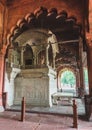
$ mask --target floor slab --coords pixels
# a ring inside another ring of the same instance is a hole
[[[73,124],[73,118],[68,116],[62,115],[54,115],[44,114],[30,113],[26,113],[25,120],[26,121],[22,122],[20,120],[21,115],[20,112],[16,112],[6,111],[2,113],[0,113],[0,130],[92,130],[92,120],[89,121],[89,122],[82,119],[78,117],[78,129],[74,128],[72,128]]]

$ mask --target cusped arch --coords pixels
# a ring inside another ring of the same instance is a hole
[[[59,69],[57,79],[58,77],[58,88],[61,88],[60,79],[63,72],[67,70],[71,71],[74,75],[76,79],[76,70],[71,67],[61,67],[61,69]]]
[[[44,7],[41,7],[37,9],[32,13],[28,13],[24,18],[18,20],[16,25],[15,26],[11,28],[10,33],[11,34],[7,35],[7,43],[9,43],[10,44],[14,38],[15,38],[19,35],[24,31],[27,29],[32,28],[30,27],[35,28],[42,28],[41,26],[42,24],[44,29],[48,27],[48,29],[52,31],[55,24],[55,28],[59,26],[61,27],[62,22],[71,23],[72,23],[72,27],[76,27],[75,26],[79,28],[80,28],[78,24],[77,25],[77,21],[76,18],[72,17],[69,18],[67,12],[63,11],[62,12],[58,12],[56,8],[51,8],[50,10],[46,10],[48,9]],[[51,20],[54,19],[54,20],[51,24]]]
[[[68,70],[72,72],[75,76],[76,78],[76,71],[70,67],[64,67],[66,68],[62,68],[59,72],[60,76],[64,71]]]

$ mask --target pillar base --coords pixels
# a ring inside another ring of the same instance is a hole
[[[2,106],[0,106],[0,112],[3,112],[4,111],[4,107]]]

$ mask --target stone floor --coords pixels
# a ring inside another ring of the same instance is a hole
[[[63,115],[59,115],[47,114],[30,113],[26,113],[25,120],[26,121],[22,122],[20,120],[21,116],[20,112],[8,111],[4,111],[6,112],[0,113],[0,130],[92,130],[92,117],[91,120],[89,122],[84,120],[83,118],[78,117],[78,128],[76,129],[77,128],[72,128],[73,126],[73,120],[72,116],[66,115],[68,116]]]
[[[78,128],[73,128],[73,110],[72,103],[69,102],[65,100],[60,101],[59,100],[57,105],[53,105],[51,108],[47,107],[37,107],[27,106],[26,109],[25,121],[23,122],[20,121],[21,115],[21,111],[20,113],[21,107],[22,106],[13,106],[9,108],[5,111],[1,113],[0,114],[0,130],[92,130],[92,115],[89,122],[84,118],[85,112],[84,101],[81,99],[75,99],[76,101],[77,106],[78,120]]]

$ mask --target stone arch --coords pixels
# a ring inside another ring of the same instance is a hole
[[[61,79],[61,74],[65,71],[67,70],[71,71],[74,75],[76,80],[77,80],[76,77],[76,69],[74,69],[71,67],[61,67],[61,68],[58,72],[58,88],[61,88],[60,77]]]
[[[33,59],[33,51],[30,45],[28,44],[26,44],[26,47],[24,52],[23,55],[25,68],[30,67],[33,63],[34,62]]]
[[[53,32],[53,28],[55,25],[55,29],[57,27],[61,28],[62,27],[62,23],[64,22],[69,23],[71,23],[71,27],[74,28],[78,28],[80,34],[81,32],[81,24],[80,26],[77,22],[77,20],[74,16],[68,17],[68,16],[67,12],[64,10],[60,12],[55,8],[51,8],[49,11],[47,8],[43,7],[38,7],[40,8],[37,8],[34,12],[26,14],[26,16],[22,18],[17,21],[16,25],[13,26],[10,30],[9,34],[7,36],[7,40],[6,45],[3,45],[3,47],[2,51],[7,49],[7,47],[11,45],[12,47],[12,41],[23,32],[26,30],[35,28],[40,28],[38,29],[42,28],[44,29],[48,28],[52,33],[53,34],[56,32]],[[53,49],[55,48],[54,46],[56,45],[52,45]],[[52,22],[51,24],[51,20],[52,20],[56,22]],[[52,35],[52,37],[55,37],[55,35]],[[57,40],[57,35],[56,38]]]
[[[53,33],[52,29],[54,28],[52,28],[55,23],[52,23],[51,24],[51,19],[55,20],[56,23],[57,21],[57,27],[58,25],[61,26],[61,23],[64,22],[71,22],[73,28],[74,27],[76,26],[81,32],[81,27],[78,23],[77,25],[77,21],[75,17],[74,16],[68,17],[68,15],[66,11],[57,12],[59,11],[55,8],[51,8],[50,10],[46,10],[48,9],[44,7],[41,7],[37,9],[32,13],[28,13],[25,17],[18,20],[16,25],[11,28],[10,32],[7,36],[7,43],[6,47],[7,46],[11,43],[13,39],[22,33],[22,32],[30,27],[30,28],[34,28],[38,27],[36,28],[40,27],[38,28],[42,27],[41,24],[42,20],[43,22],[43,28],[46,28],[48,24],[49,31],[50,29]],[[52,24],[52,26],[50,25]]]
[[[70,67],[66,67],[64,68],[60,71],[61,75],[64,71],[68,70],[72,72],[72,74],[73,72],[75,76],[76,74],[76,72]]]

